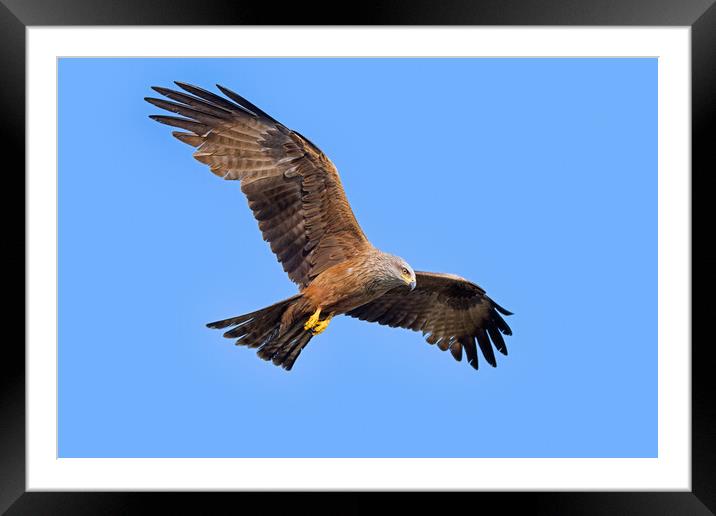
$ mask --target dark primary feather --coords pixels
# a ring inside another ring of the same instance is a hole
[[[416,271],[416,288],[412,291],[406,287],[395,288],[377,299],[345,314],[366,321],[423,332],[428,343],[437,345],[443,351],[449,349],[456,360],[461,361],[463,350],[469,364],[477,370],[478,366],[477,346],[479,347],[486,361],[495,368],[496,360],[492,345],[503,355],[507,355],[507,348],[501,334],[511,335],[511,330],[500,314],[512,315],[487,296],[482,288],[475,284],[455,275]]]
[[[227,180],[238,180],[259,225],[262,234],[291,280],[304,287],[326,269],[358,254],[370,245],[353,214],[335,168],[329,159],[311,142],[289,129],[240,95],[222,86],[217,86],[227,98],[189,84],[176,82],[183,92],[154,86],[156,92],[169,99],[145,98],[148,103],[180,116],[150,115],[153,120],[188,132],[176,131],[172,133],[178,140],[197,148],[194,158],[209,166],[213,173]]]

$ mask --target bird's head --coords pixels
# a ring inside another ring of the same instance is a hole
[[[403,259],[397,256],[387,255],[388,260],[387,260],[389,280],[393,287],[406,285],[412,290],[416,287],[416,276],[414,271],[410,265]]]

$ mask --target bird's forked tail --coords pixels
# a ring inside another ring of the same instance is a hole
[[[265,360],[270,360],[276,365],[281,365],[285,370],[290,370],[303,349],[313,337],[312,331],[307,331],[304,327],[307,317],[298,317],[281,328],[283,315],[290,307],[301,300],[301,293],[257,311],[223,320],[213,322],[206,325],[210,328],[218,329],[231,328],[222,335],[227,338],[237,339],[235,344],[257,349],[258,356]]]

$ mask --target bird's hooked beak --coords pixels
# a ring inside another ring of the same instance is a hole
[[[406,272],[402,274],[402,278],[405,283],[409,287],[411,291],[415,288],[416,284],[416,279],[414,279],[413,275],[409,274],[406,270]]]
[[[416,286],[416,280],[415,275],[410,273],[407,269],[404,269],[404,271],[401,276],[406,285],[410,287],[411,292]]]

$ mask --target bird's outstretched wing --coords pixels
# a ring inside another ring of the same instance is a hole
[[[351,209],[334,165],[316,146],[296,132],[289,129],[234,92],[217,85],[227,98],[188,84],[176,82],[183,92],[157,87],[152,88],[172,101],[153,98],[144,99],[156,106],[182,116],[151,115],[154,120],[187,131],[171,133],[179,140],[197,148],[193,155],[197,160],[208,165],[213,173],[227,180],[239,180],[263,235],[291,280],[304,287],[324,270],[358,254],[369,244]]]
[[[393,289],[377,299],[350,311],[347,315],[363,320],[393,327],[400,327],[423,332],[428,343],[437,345],[443,351],[449,349],[456,360],[461,361],[464,348],[468,361],[473,368],[478,369],[477,343],[489,365],[497,366],[492,344],[503,354],[507,356],[507,349],[502,334],[511,335],[511,330],[500,314],[513,315],[490,299],[479,286],[456,275],[425,272],[416,272],[416,288],[411,291],[407,286]]]

